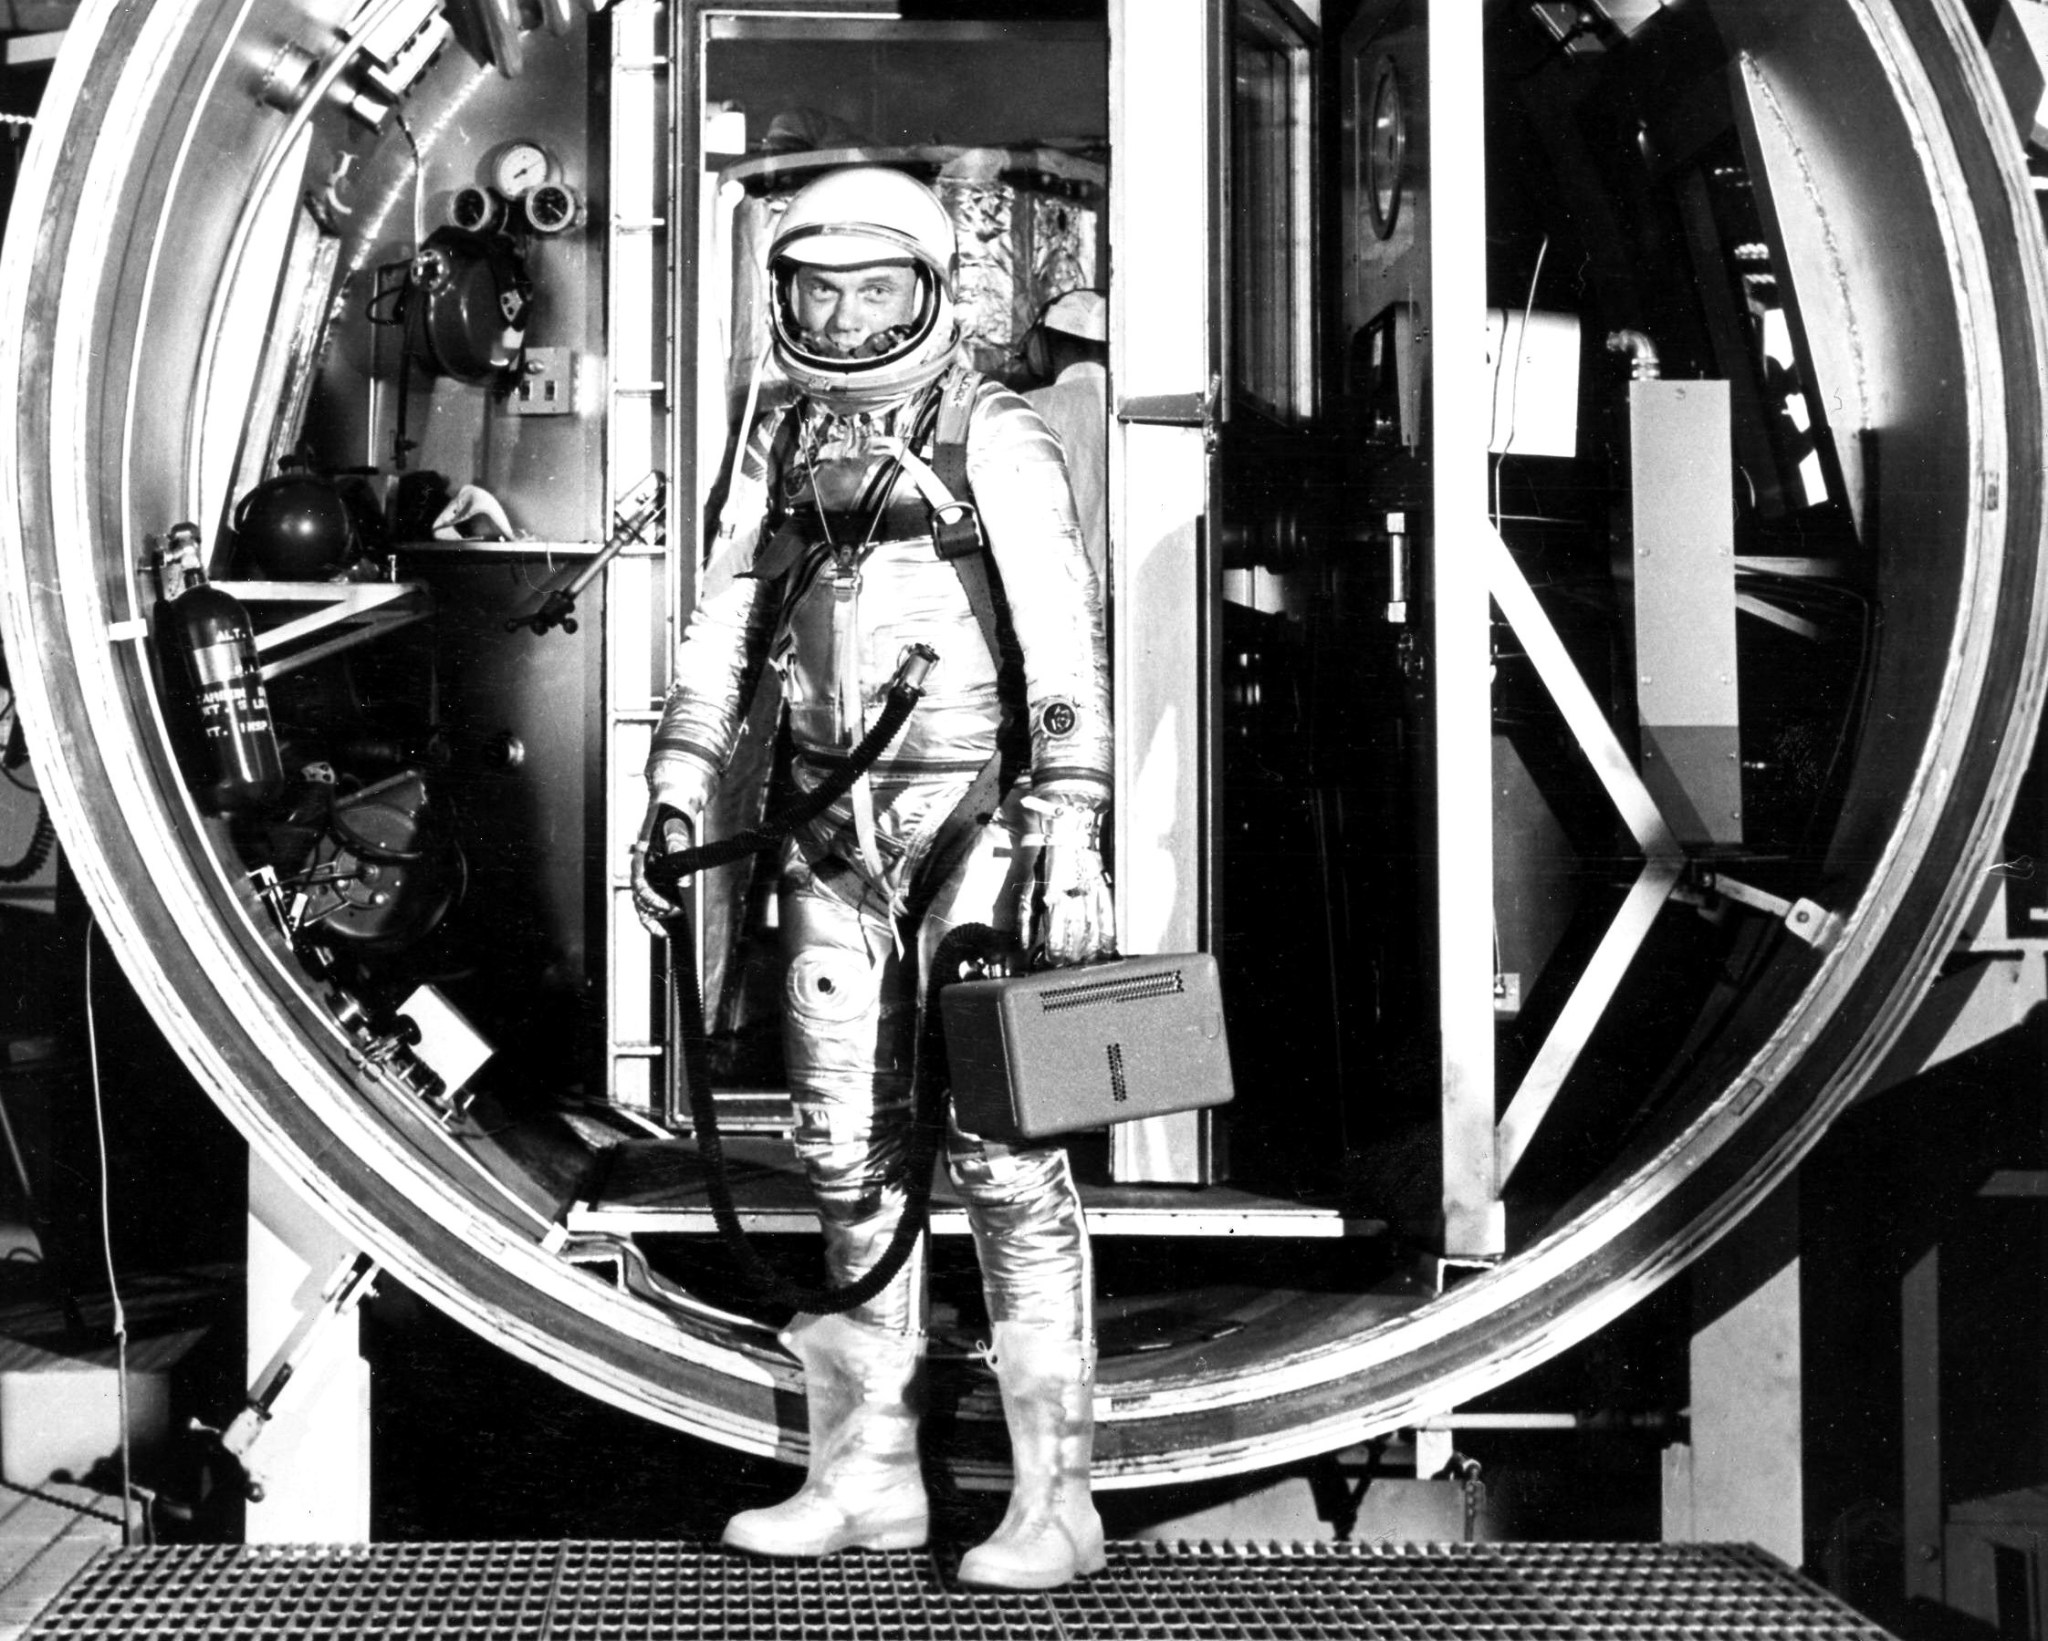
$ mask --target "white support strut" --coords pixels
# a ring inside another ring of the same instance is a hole
[[[1498,1126],[1496,1142],[1497,1182],[1504,1189],[1561,1086],[1578,1059],[1666,900],[1679,880],[1683,863],[1666,858],[1647,861],[1514,1095]]]
[[[1682,850],[1672,831],[1497,530],[1489,530],[1485,542],[1487,582],[1490,593],[1508,621],[1643,854],[1651,861],[1682,860]]]

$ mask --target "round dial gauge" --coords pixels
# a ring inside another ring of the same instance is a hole
[[[581,216],[581,201],[575,190],[566,184],[550,182],[534,188],[523,197],[522,205],[526,221],[535,232],[546,234],[560,233],[575,225]]]
[[[459,190],[454,196],[450,206],[450,217],[456,226],[472,232],[486,232],[501,226],[505,213],[504,201],[495,191],[474,185]]]
[[[551,168],[547,153],[537,144],[527,141],[515,141],[502,148],[492,160],[490,181],[497,191],[508,198],[515,198],[546,181]]]
[[[1406,183],[1407,112],[1400,78],[1391,58],[1383,58],[1376,68],[1362,136],[1362,186],[1373,228],[1380,239],[1389,238],[1395,228]]]

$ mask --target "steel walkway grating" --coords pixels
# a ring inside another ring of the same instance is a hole
[[[1882,1641],[1885,1632],[1761,1551],[1732,1545],[1494,1545],[1437,1547],[1113,1545],[1107,1572],[1049,1596],[975,1594],[953,1587],[929,1553],[851,1553],[820,1562],[762,1562],[713,1548],[674,1543],[571,1542],[109,1550],[88,1564],[27,1627],[27,1640],[348,1641],[684,1641],[1021,1641],[1026,1638],[1198,1641],[1293,1638],[1561,1641]]]

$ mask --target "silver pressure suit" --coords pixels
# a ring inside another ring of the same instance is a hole
[[[908,399],[859,413],[835,412],[809,398],[757,422],[738,470],[654,742],[647,775],[656,798],[697,814],[731,755],[762,665],[780,674],[797,787],[813,788],[876,718],[908,647],[927,644],[940,658],[906,727],[854,790],[785,845],[781,924],[788,963],[783,1035],[799,1153],[819,1203],[833,1280],[850,1281],[878,1260],[903,1210],[919,974],[898,947],[904,898],[938,831],[1005,735],[1028,740],[1030,770],[932,901],[915,945],[925,960],[949,927],[975,921],[1014,934],[1039,849],[1022,799],[1028,794],[1098,810],[1108,799],[1112,755],[1101,597],[1083,547],[1059,447],[1036,412],[1015,394],[958,367]],[[954,1126],[947,1135],[950,1176],[968,1204],[991,1321],[1030,1323],[1073,1338],[1088,1334],[1092,1282],[1086,1233],[1064,1150],[1002,1146]],[[992,654],[956,567],[936,553],[930,513],[931,433],[944,395],[966,419],[966,472],[1016,646],[1010,667]],[[922,1255],[855,1316],[904,1335],[923,1331]]]

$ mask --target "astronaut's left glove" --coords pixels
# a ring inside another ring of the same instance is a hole
[[[1039,822],[1034,836],[1041,846],[1036,873],[1024,889],[1017,925],[1028,957],[1055,966],[1071,966],[1115,954],[1116,944],[1114,907],[1099,842],[1102,810],[1093,804],[1064,794],[1026,797],[1023,802]]]

